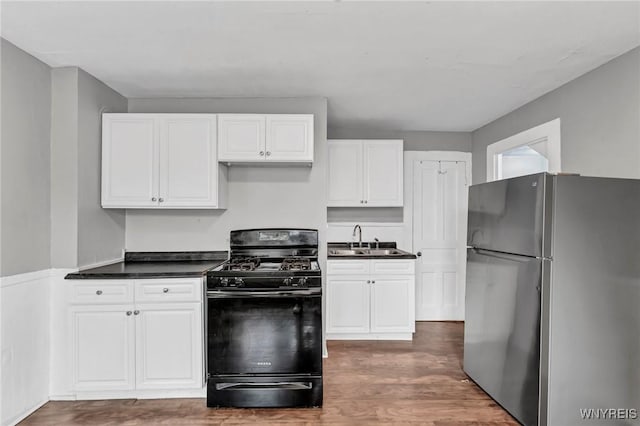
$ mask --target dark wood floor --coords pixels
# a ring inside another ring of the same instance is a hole
[[[462,323],[418,323],[414,342],[374,342],[332,341],[328,342],[329,358],[324,361],[324,405],[322,409],[207,409],[203,399],[125,400],[63,402],[50,402],[23,421],[21,425],[199,425],[246,424],[260,425],[272,424],[405,424],[410,423],[435,426],[472,425],[519,425],[513,419],[474,384],[468,380],[462,370]]]

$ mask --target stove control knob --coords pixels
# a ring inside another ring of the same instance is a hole
[[[229,283],[229,282],[228,278],[221,278],[220,281],[220,286],[225,287],[227,287]]]
[[[236,287],[244,287],[244,283],[245,284],[242,278],[235,278],[234,282]]]
[[[292,284],[292,279],[290,278],[285,278],[283,281],[284,286],[291,286]]]
[[[303,277],[298,280],[298,286],[303,287],[305,287],[307,283],[307,278],[305,277]]]

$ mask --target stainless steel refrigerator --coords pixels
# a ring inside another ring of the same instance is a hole
[[[470,378],[521,423],[527,426],[566,426],[592,424],[623,425],[639,424],[640,396],[640,180],[548,175],[543,173],[470,186],[469,195],[468,240],[464,348],[464,369]]]

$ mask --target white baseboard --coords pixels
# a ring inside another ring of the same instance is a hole
[[[206,398],[206,387],[202,387],[204,388],[169,390],[149,390],[107,391],[83,392],[78,392],[72,400],[92,400],[115,399],[156,399],[179,398]]]
[[[330,332],[327,336],[327,341],[334,340],[400,340],[409,341],[413,340],[413,333],[349,333],[331,334]]]
[[[49,401],[48,399],[39,402],[32,407],[26,410],[17,416],[3,424],[3,426],[15,426],[30,415],[40,408]]]

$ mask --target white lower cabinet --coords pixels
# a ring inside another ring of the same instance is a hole
[[[200,304],[190,303],[186,304],[149,304],[139,305],[139,313],[136,319],[136,389],[164,389],[193,388],[201,386],[203,382],[202,363],[202,339],[201,328],[202,316]]]
[[[111,396],[110,391],[131,391],[116,396],[128,397],[155,396],[148,391],[201,390],[204,382],[203,365],[202,279],[120,280],[79,280],[72,283],[71,294],[83,294],[83,299],[71,296],[68,310],[70,319],[71,345],[72,390],[78,398],[88,397]],[[152,290],[159,286],[162,296],[157,295]],[[83,288],[91,288],[91,292],[82,291]],[[113,293],[122,295],[115,299]],[[144,396],[135,392],[147,392]]]
[[[74,388],[78,391],[109,390],[129,390],[135,388],[135,360],[133,356],[135,352],[135,323],[132,317],[126,313],[133,311],[133,306],[129,305],[88,305],[70,307],[73,355],[72,359]]]
[[[415,327],[415,284],[414,261],[405,259],[393,260],[380,259],[346,260],[330,260],[327,266],[327,321],[326,325],[327,339],[350,339],[411,340]],[[375,271],[384,271],[384,273],[375,273]]]

